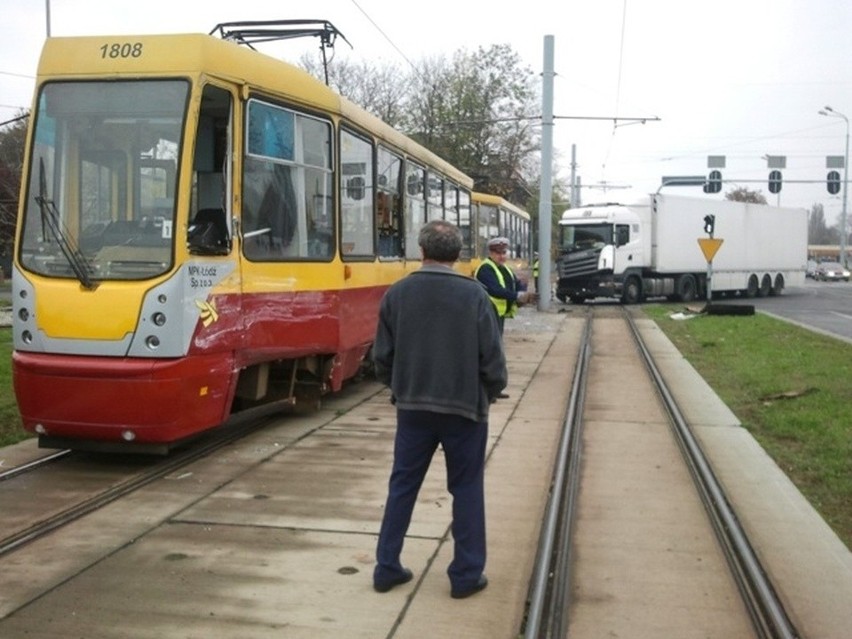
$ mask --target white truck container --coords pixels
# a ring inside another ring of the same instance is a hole
[[[650,297],[661,297],[687,302],[706,297],[709,272],[711,294],[738,294],[749,297],[781,294],[785,286],[800,286],[804,283],[807,261],[807,210],[691,197],[653,194],[633,205],[607,204],[580,207],[566,211],[559,222],[559,251],[556,262],[558,277],[556,295],[559,300],[580,303],[597,297],[619,297],[625,303],[638,303]],[[708,270],[708,260],[697,240],[711,238],[723,240]],[[712,216],[712,228],[707,226],[708,216]]]

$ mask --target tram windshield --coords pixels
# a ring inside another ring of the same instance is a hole
[[[172,264],[177,170],[189,86],[185,81],[114,81],[110,82],[57,82],[45,84],[39,96],[30,159],[19,259],[24,268],[43,275],[77,279],[88,288],[103,279],[134,280],[150,278],[169,270]]]

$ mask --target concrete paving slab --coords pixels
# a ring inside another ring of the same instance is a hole
[[[3,623],[3,637],[54,637],[163,639],[168,637],[242,639],[281,636],[289,639],[346,638],[372,639],[388,636],[413,584],[380,596],[373,592],[365,573],[372,573],[373,555],[364,553],[361,537],[350,534],[226,525],[201,525],[174,523],[163,526],[78,576],[72,583],[59,586],[49,599],[38,600]],[[433,540],[410,539],[406,550],[413,566],[426,566],[435,544]]]

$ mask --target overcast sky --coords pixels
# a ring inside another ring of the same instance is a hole
[[[585,186],[610,185],[613,189],[583,188],[583,201],[631,199],[657,190],[663,175],[706,175],[708,156],[724,156],[726,162],[723,192],[738,185],[762,191],[773,205],[780,200],[768,192],[766,155],[786,157],[780,205],[809,207],[822,202],[829,224],[839,219],[842,198],[826,193],[826,156],[844,156],[847,128],[846,121],[817,114],[825,104],[852,118],[852,3],[847,0],[581,0],[563,3],[541,0],[526,0],[504,9],[492,2],[449,0],[399,3],[386,0],[328,0],[312,3],[309,10],[294,2],[204,0],[49,0],[51,36],[151,33],[209,32],[218,22],[307,18],[332,21],[353,47],[338,39],[336,56],[404,64],[426,57],[508,43],[538,75],[543,67],[545,35],[554,36],[555,70],[554,94],[556,173],[568,179],[572,145],[576,145],[578,172]],[[0,120],[10,119],[20,107],[29,107],[40,49],[47,34],[46,0],[0,0]],[[304,52],[318,52],[318,40],[304,38],[273,50],[295,63]],[[648,118],[645,124],[612,123],[615,118]],[[704,196],[700,188],[663,191]],[[604,121],[581,119],[602,116]]]

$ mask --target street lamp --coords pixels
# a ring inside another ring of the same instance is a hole
[[[829,106],[825,106],[824,110],[820,110],[818,113],[825,116],[842,118],[846,124],[845,154],[844,159],[844,170],[842,200],[841,220],[840,249],[839,261],[845,267],[846,263],[847,223],[847,200],[848,178],[849,148],[849,138],[850,134],[849,123],[849,119],[843,114],[833,109]]]

